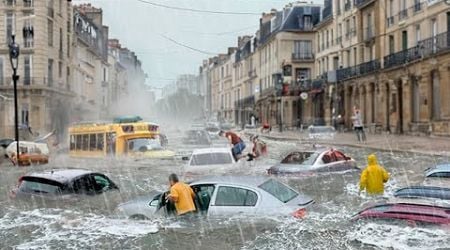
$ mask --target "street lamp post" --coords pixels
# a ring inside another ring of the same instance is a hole
[[[19,80],[19,76],[17,74],[18,62],[18,58],[20,53],[20,49],[18,44],[15,41],[15,35],[12,35],[12,39],[10,44],[9,45],[9,54],[11,66],[13,70],[13,75],[12,75],[14,90],[14,100],[15,124],[15,129],[16,151],[16,158],[17,166],[19,163],[19,138],[18,117],[18,106],[17,85],[17,81]]]

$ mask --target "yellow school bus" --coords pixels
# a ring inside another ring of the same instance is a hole
[[[83,157],[102,158],[107,156],[147,158],[173,158],[175,153],[165,149],[161,146],[159,126],[157,124],[144,122],[132,122],[130,123],[81,123],[73,125],[69,128],[69,154],[73,157]]]

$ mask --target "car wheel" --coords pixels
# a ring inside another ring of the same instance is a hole
[[[134,215],[130,216],[130,219],[135,220],[148,220],[148,217],[145,216],[140,214],[136,214],[138,215]]]

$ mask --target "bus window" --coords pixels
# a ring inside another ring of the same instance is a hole
[[[103,151],[104,143],[104,135],[102,134],[97,134],[97,150],[99,150]]]
[[[82,146],[81,148],[82,144],[82,139],[81,135],[76,135],[76,150],[81,150]]]
[[[87,151],[89,148],[89,135],[87,134],[83,135],[82,136],[82,150]]]
[[[75,140],[75,135],[71,135],[70,138],[70,150],[75,150],[76,141]]]
[[[96,134],[90,134],[89,137],[89,147],[90,151],[94,151],[96,150],[97,138]]]

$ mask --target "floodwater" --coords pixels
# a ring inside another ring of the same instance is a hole
[[[370,197],[358,195],[358,185],[359,172],[350,172],[338,174],[328,174],[303,178],[282,178],[280,179],[300,191],[314,198],[316,202],[309,210],[306,219],[300,220],[288,217],[280,218],[237,217],[219,220],[204,220],[189,224],[163,219],[155,221],[136,221],[117,217],[113,211],[117,204],[156,189],[162,191],[167,189],[167,177],[171,172],[180,173],[183,160],[103,160],[71,159],[61,154],[52,160],[51,165],[28,168],[16,168],[4,163],[0,168],[0,249],[201,249],[387,249],[447,249],[450,245],[450,229],[433,226],[412,227],[403,222],[381,221],[366,221],[352,222],[348,220],[365,205],[374,201]],[[84,197],[80,200],[42,204],[34,199],[21,202],[8,198],[9,190],[15,186],[18,178],[26,172],[62,167],[79,167],[100,171],[108,175],[121,188],[120,192],[113,192],[95,197]],[[406,185],[417,184],[423,181],[423,170],[433,164],[450,160],[442,157],[405,153],[376,152],[379,160],[391,172],[392,178],[388,183],[385,198],[389,197],[395,189]],[[237,174],[264,175],[267,167],[278,161],[289,151],[308,146],[297,143],[266,140],[269,147],[269,158],[255,163],[242,162],[242,167]],[[346,153],[355,158],[360,166],[364,165],[366,156],[373,151],[365,149],[340,148]],[[181,150],[183,146],[175,143],[177,136],[168,137],[172,148]]]

